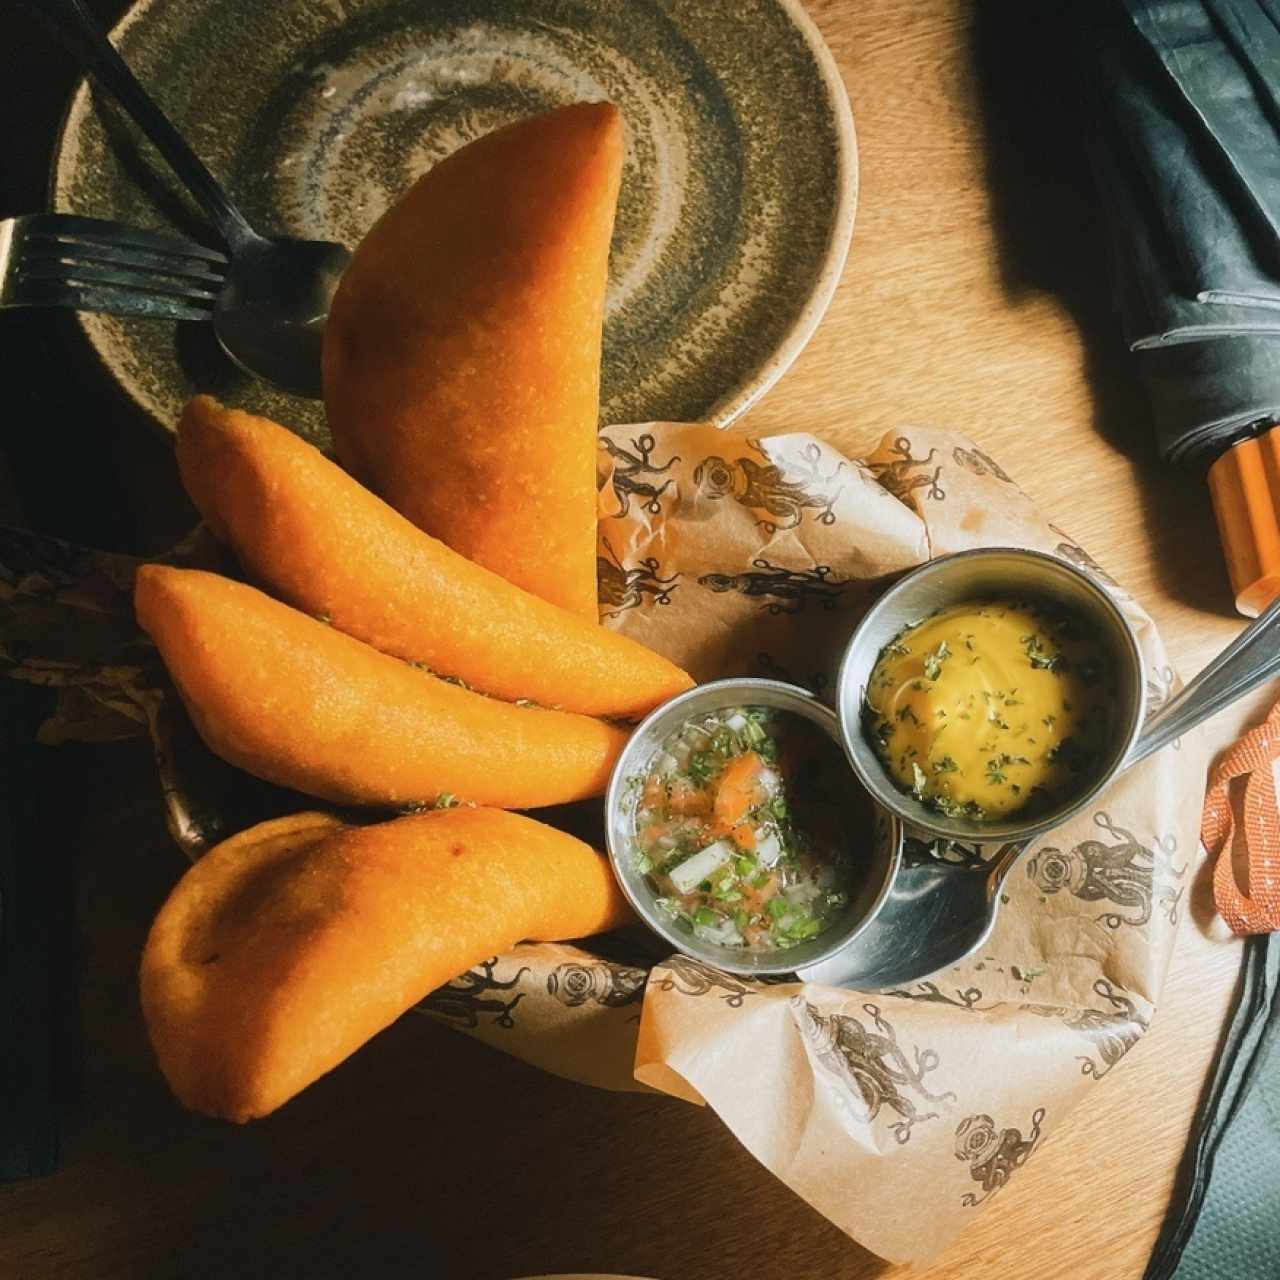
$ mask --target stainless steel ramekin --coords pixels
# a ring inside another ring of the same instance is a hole
[[[606,839],[613,870],[633,907],[648,926],[678,950],[728,972],[752,975],[785,974],[821,962],[850,944],[875,915],[888,893],[901,859],[902,829],[896,817],[859,794],[860,803],[850,804],[850,814],[857,827],[847,832],[850,843],[864,860],[864,873],[859,883],[850,885],[850,901],[837,919],[818,937],[780,951],[758,952],[703,941],[658,910],[646,877],[635,870],[632,843],[637,802],[636,789],[627,785],[630,778],[642,774],[664,741],[690,719],[732,706],[764,706],[798,714],[822,728],[839,747],[842,733],[836,715],[804,689],[773,680],[743,678],[722,680],[699,686],[661,705],[638,725],[614,768],[606,795]],[[856,777],[849,776],[849,788],[862,792]]]
[[[856,629],[844,656],[837,684],[837,707],[846,753],[861,782],[880,803],[911,828],[926,835],[970,843],[1017,841],[1034,837],[1057,826],[1094,801],[1120,771],[1138,735],[1145,713],[1145,683],[1143,662],[1134,631],[1109,593],[1085,572],[1044,553],[1015,548],[986,548],[938,557],[904,577],[882,596]],[[988,821],[944,816],[899,788],[864,735],[863,712],[866,688],[881,650],[903,630],[945,607],[971,601],[1011,597],[1038,600],[1068,608],[1091,629],[1101,653],[1114,665],[1118,698],[1111,717],[1111,737],[1102,759],[1074,793],[1035,818]]]

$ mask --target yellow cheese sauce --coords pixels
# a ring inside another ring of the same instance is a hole
[[[866,691],[864,726],[869,739],[898,785],[945,815],[997,819],[1040,813],[1077,789],[1097,766],[1114,700],[1114,675],[1074,615],[1029,602],[988,600],[949,607],[906,629],[881,651]]]

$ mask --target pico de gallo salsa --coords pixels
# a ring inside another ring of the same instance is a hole
[[[635,869],[647,878],[658,908],[704,941],[761,952],[791,948],[821,934],[847,905],[849,870],[839,804],[848,789],[848,772],[837,745],[813,723],[798,714],[745,705],[694,718],[668,737],[633,785],[637,788],[633,851]]]

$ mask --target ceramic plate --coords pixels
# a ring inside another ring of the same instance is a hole
[[[657,419],[731,421],[777,379],[811,335],[838,280],[851,234],[857,187],[856,149],[847,97],[834,62],[812,23],[794,0],[298,0],[139,0],[114,32],[115,44],[215,174],[262,230],[355,244],[380,213],[423,171],[460,145],[515,118],[577,100],[610,99],[624,112],[627,147],[607,306],[602,417],[608,423]],[[142,408],[167,428],[190,393],[208,391],[325,440],[320,404],[287,396],[241,373],[220,353],[208,325],[83,316],[83,328],[105,364]],[[181,231],[218,243],[156,155],[103,93],[81,85],[69,110],[52,176],[56,208]]]

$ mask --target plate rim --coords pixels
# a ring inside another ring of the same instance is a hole
[[[773,388],[806,347],[828,309],[844,273],[851,244],[859,194],[859,150],[849,94],[833,52],[801,0],[768,0],[789,19],[812,56],[832,112],[835,129],[837,169],[837,197],[831,227],[814,285],[794,319],[773,350],[740,387],[732,390],[711,406],[704,421],[725,430],[743,416]],[[74,151],[75,133],[82,127],[90,106],[90,78],[87,74],[78,81],[60,121],[50,161],[47,194],[50,209],[62,210],[70,176],[63,170]],[[170,436],[176,428],[140,384],[110,360],[104,346],[95,335],[96,314],[75,311],[75,324],[103,370],[153,427]],[[133,0],[107,35],[117,48],[130,27],[151,9],[155,0]]]

